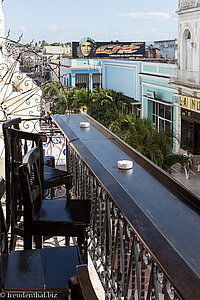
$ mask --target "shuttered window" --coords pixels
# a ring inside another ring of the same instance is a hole
[[[89,74],[76,74],[75,76],[75,80],[76,86],[78,84],[82,84],[89,83]]]

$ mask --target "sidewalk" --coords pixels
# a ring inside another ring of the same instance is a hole
[[[185,173],[184,172],[181,168],[179,164],[175,164],[171,169],[171,176],[178,181],[188,189],[192,191],[194,193],[200,198],[200,174],[197,173],[195,169],[190,172],[189,179],[186,179]]]

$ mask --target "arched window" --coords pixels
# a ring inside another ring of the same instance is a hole
[[[191,34],[189,30],[187,33],[187,40],[191,40]]]
[[[186,29],[183,36],[183,66],[184,70],[191,70],[192,68],[192,44],[191,33],[189,29]]]

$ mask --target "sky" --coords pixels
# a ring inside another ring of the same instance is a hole
[[[98,1],[92,0],[33,0],[4,0],[3,4],[3,8],[5,20],[5,37],[10,28],[10,39],[17,40],[20,35],[23,34],[22,43],[27,43],[32,41],[36,42],[44,40],[50,43],[55,42],[65,42],[80,41],[82,37],[87,36],[97,41],[139,41],[154,41],[172,39],[177,38],[178,25],[176,11],[178,7],[178,0],[150,0],[102,0]]]

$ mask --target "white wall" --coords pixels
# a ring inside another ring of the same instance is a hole
[[[179,30],[179,46],[178,63],[180,67],[181,70],[187,70],[198,73],[200,69],[200,7],[195,7],[197,8],[185,10],[178,12],[179,16],[178,28]],[[191,40],[186,41],[185,38],[188,31],[190,32],[191,36]],[[186,62],[186,56],[187,58],[187,65]]]

